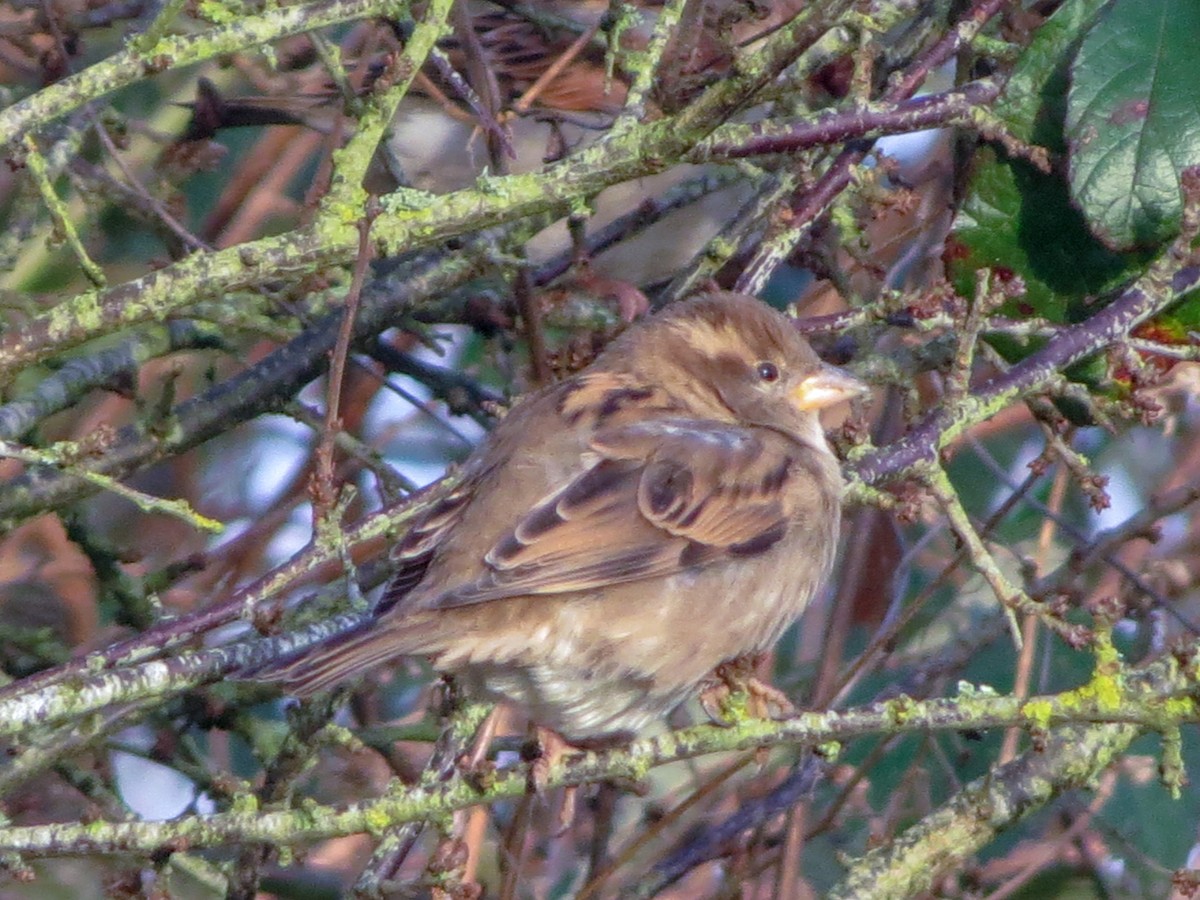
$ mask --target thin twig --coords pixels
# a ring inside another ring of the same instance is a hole
[[[333,458],[336,434],[341,430],[340,401],[347,360],[360,304],[362,290],[372,253],[370,230],[378,209],[376,204],[370,203],[365,214],[359,221],[359,250],[332,354],[327,384],[325,419],[315,454],[316,461],[313,485],[313,519],[315,529],[325,520],[335,501],[334,468]]]
[[[514,293],[522,320],[529,349],[531,367],[534,384],[540,386],[550,383],[553,377],[549,364],[541,320],[541,312],[533,288],[531,271],[528,266],[521,266],[518,270],[514,286]]]

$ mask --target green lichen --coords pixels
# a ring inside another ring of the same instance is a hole
[[[1053,704],[1047,700],[1035,699],[1022,704],[1020,711],[1023,718],[1033,727],[1044,730],[1049,727],[1054,710]]]
[[[199,18],[211,24],[219,26],[232,24],[247,16],[248,12],[244,4],[236,2],[236,0],[202,0],[197,7],[197,14]]]
[[[610,25],[606,30],[607,46],[605,57],[606,91],[610,85],[614,73],[616,58],[620,51],[622,35],[627,31],[638,28],[642,21],[642,12],[636,4],[624,2],[609,7]],[[631,53],[627,51],[624,55],[627,60]],[[630,67],[626,61],[626,70]]]
[[[591,197],[579,196],[570,199],[569,206],[569,214],[571,218],[584,220],[591,218],[595,212]]]
[[[846,479],[842,494],[843,502],[848,504],[871,505],[883,509],[890,509],[896,506],[895,496],[865,483],[857,474],[851,473]],[[852,461],[867,456],[875,449],[869,443],[860,447],[852,447],[847,452],[848,458]]]
[[[848,241],[852,240],[857,241],[863,236],[859,225],[856,211],[851,203],[839,202],[832,205],[830,212],[830,218],[842,236]]]
[[[632,781],[639,782],[647,778],[653,766],[653,760],[650,756],[634,754],[629,757],[629,776]]]
[[[834,762],[840,757],[843,747],[842,743],[837,741],[829,741],[813,746],[813,752],[828,762]]]
[[[501,176],[493,175],[486,166],[475,180],[476,189],[485,194],[503,197],[506,193],[506,176]]]
[[[656,751],[664,757],[670,757],[682,752],[686,752],[692,749],[698,742],[694,735],[695,729],[690,728],[677,731],[669,731],[653,738]]]
[[[1172,728],[1161,732],[1162,752],[1160,764],[1160,777],[1163,784],[1168,790],[1173,799],[1177,800],[1181,797],[1182,789],[1188,782],[1182,751],[1182,738],[1178,728]]]
[[[349,729],[340,725],[331,723],[324,726],[320,732],[321,739],[330,745],[347,749],[351,751],[361,750],[364,745],[360,738]]]
[[[253,814],[257,813],[260,808],[258,799],[253,793],[240,793],[233,796],[229,811],[233,813]]]
[[[1165,722],[1175,723],[1196,721],[1200,714],[1200,708],[1192,697],[1168,697],[1158,702],[1157,709]]]
[[[103,319],[98,291],[87,291],[66,302],[57,305],[50,310],[46,317],[47,332],[50,340],[57,341],[68,337],[77,330],[85,332],[99,332]]]
[[[325,246],[335,246],[339,244],[357,244],[358,236],[357,229],[367,203],[368,195],[361,187],[345,187],[336,193],[332,188],[321,208],[318,218],[314,225],[314,237]]]
[[[1111,632],[1096,630],[1094,650],[1096,671],[1099,673],[1112,674],[1120,670],[1122,661],[1120,654],[1111,640]]]
[[[296,819],[296,828],[302,830],[313,830],[320,827],[328,810],[311,797],[302,797],[293,812]]]
[[[102,839],[108,834],[111,824],[101,819],[97,819],[90,822],[86,822],[82,823],[82,833],[86,835],[90,835],[98,839]]]
[[[1119,676],[1101,675],[1096,677],[1088,687],[1095,699],[1097,706],[1101,709],[1106,711],[1118,709],[1121,705],[1124,696],[1123,681]]]
[[[1061,698],[1063,703],[1079,706],[1090,706],[1101,712],[1111,712],[1120,709],[1126,697],[1126,688],[1121,656],[1112,642],[1110,629],[1096,628],[1093,647],[1095,663],[1092,680],[1074,691],[1064,693]]]
[[[704,251],[707,258],[719,260],[725,260],[733,256],[737,249],[737,244],[719,235],[711,240]]]
[[[718,707],[723,723],[732,726],[743,724],[755,718],[751,708],[751,697],[748,692],[741,690],[735,690],[723,695],[718,702]]]
[[[899,726],[905,725],[917,711],[918,704],[910,697],[903,695],[892,700],[888,701],[884,704],[888,716],[894,725]]]
[[[393,823],[393,819],[382,809],[377,806],[373,806],[364,810],[363,820],[364,826],[368,832],[375,836],[382,836]]]

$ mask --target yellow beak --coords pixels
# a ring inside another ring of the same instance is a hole
[[[791,392],[792,401],[797,408],[804,411],[820,410],[868,392],[870,387],[860,380],[833,366],[823,365],[818,371],[801,381]]]

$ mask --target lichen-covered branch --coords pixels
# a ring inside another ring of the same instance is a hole
[[[879,900],[920,895],[931,888],[937,878],[961,864],[1008,827],[1068,791],[1087,787],[1123,753],[1140,731],[1135,726],[1115,724],[1099,726],[1070,726],[1057,729],[1042,752],[1030,751],[969,784],[942,807],[919,822],[894,841],[851,863],[848,874],[827,896],[839,900]]]
[[[846,711],[812,712],[781,721],[745,719],[730,727],[699,726],[635,742],[628,749],[572,755],[549,767],[544,786],[576,785],[603,779],[640,779],[653,767],[710,753],[740,751],[786,743],[824,746],[869,734],[891,734],[903,730],[978,730],[1016,725],[1044,731],[1071,723],[1109,723],[1104,728],[1069,728],[1044,752],[1031,751],[1020,764],[1012,792],[1029,792],[1030,778],[1046,782],[1051,793],[1084,782],[1141,730],[1165,731],[1200,719],[1200,709],[1190,695],[1196,671],[1187,671],[1173,657],[1140,670],[1099,670],[1092,682],[1064,694],[1022,700],[974,690],[955,698],[918,701],[901,698]],[[528,789],[528,774],[521,770],[500,773],[482,791],[458,777],[444,784],[400,788],[380,798],[338,809],[308,803],[287,812],[244,809],[207,816],[187,816],[168,822],[107,822],[0,828],[0,851],[33,856],[128,851],[151,853],[183,842],[190,847],[261,841],[291,844],[356,833],[376,834],[405,822],[441,817],[464,807],[520,796]],[[142,666],[147,689],[167,686],[167,662]],[[1031,804],[1010,806],[977,834],[984,834]],[[967,791],[962,802],[978,802],[975,792]],[[1080,757],[1081,746],[1097,753]],[[1090,736],[1082,745],[1077,742],[1081,734]]]
[[[1064,369],[1119,342],[1138,325],[1165,310],[1200,283],[1200,272],[1188,243],[1191,235],[1185,235],[1172,249],[1153,264],[1145,274],[1094,315],[1078,325],[1063,327],[1051,342],[976,389],[957,408],[939,407],[933,410],[901,439],[850,464],[851,475],[865,484],[876,484],[936,460],[937,453],[972,427],[988,419],[1022,396],[1038,393],[1059,380]]]
[[[120,479],[150,464],[204,442],[235,424],[266,412],[282,409],[302,386],[318,375],[326,364],[326,354],[333,348],[340,311],[320,318],[295,339],[257,363],[169,411],[170,428],[149,429],[137,424],[118,430],[101,455],[79,462],[92,473]],[[355,335],[360,340],[378,333],[399,311],[445,292],[478,273],[487,261],[478,253],[465,253],[449,257],[426,260],[405,267],[404,289],[372,293],[365,299],[355,324]],[[47,509],[61,507],[95,490],[93,486],[78,477],[32,473],[7,485],[0,503],[0,531]]]
[[[684,158],[688,151],[752,99],[770,79],[813,43],[849,3],[837,2],[811,8],[768,39],[755,56],[756,64],[741,75],[716,84],[679,114],[634,127],[575,153],[568,164],[537,173],[481,178],[477,186],[441,196],[402,189],[386,196],[372,231],[379,255],[386,257],[428,248],[452,237],[552,211],[563,211],[575,198],[591,196],[612,185],[658,172]],[[356,222],[363,206],[341,192],[339,202],[326,204],[312,227],[210,253],[197,253],[177,263],[105,291],[90,291],[62,303],[29,323],[0,336],[0,378],[12,378],[21,368],[121,328],[164,317],[206,298],[248,288],[272,279],[301,277],[324,268],[349,265],[357,248]],[[353,156],[355,172],[362,167],[361,152]]]
[[[159,72],[190,65],[227,53],[252,49],[290,35],[375,15],[382,15],[392,8],[392,0],[324,0],[316,3],[274,8],[259,16],[239,16],[236,20],[196,34],[162,36],[150,46],[136,40],[124,50],[78,73],[46,87],[0,111],[0,146],[10,145],[27,133],[42,127],[89,102]]]

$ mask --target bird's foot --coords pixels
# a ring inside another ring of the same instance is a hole
[[[759,657],[743,656],[719,665],[710,683],[701,690],[700,702],[707,715],[717,724],[731,726],[747,718],[787,717],[796,714],[796,709],[783,692],[758,677],[755,673]]]
[[[745,687],[752,699],[752,706],[756,707],[755,716],[762,718],[770,717],[773,711],[776,718],[787,718],[795,715],[798,711],[783,691],[752,675],[745,683]]]
[[[528,763],[527,788],[531,794],[543,795],[548,785],[548,779],[553,765],[562,754],[563,742],[554,733],[542,728],[536,728],[530,738],[521,745],[521,759]]]
[[[522,752],[523,757],[529,762],[528,779],[528,791],[538,796],[544,796],[552,769],[565,756],[574,751],[574,747],[553,731],[540,727],[535,730],[534,738],[527,742]],[[557,827],[553,836],[558,837],[565,833],[574,822],[578,787],[568,785],[564,790],[562,801],[558,815]]]
[[[456,762],[456,766],[462,778],[475,790],[480,793],[485,793],[495,784],[497,769],[496,764],[490,760],[486,759],[474,761],[467,755],[462,755]]]

